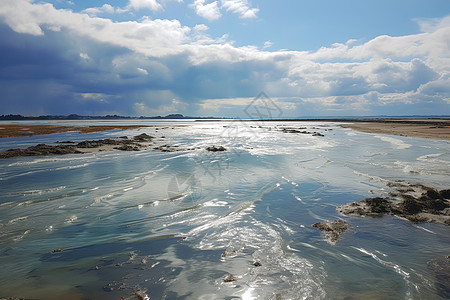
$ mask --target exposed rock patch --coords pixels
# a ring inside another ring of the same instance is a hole
[[[336,243],[342,233],[346,231],[349,227],[349,226],[345,221],[339,220],[334,220],[336,221],[326,222],[319,222],[312,225],[313,227],[317,228],[323,232],[327,238],[328,241],[332,243]]]
[[[212,145],[214,146],[210,146],[206,148],[207,151],[216,152],[226,151],[227,149],[225,147],[221,146],[216,146]]]
[[[141,149],[141,148],[135,145],[122,145],[118,147],[114,147],[114,149],[122,151],[140,151]]]
[[[306,127],[303,127],[298,129],[292,128],[283,128],[282,127],[281,132],[286,133],[304,134],[308,134],[314,136],[324,136],[324,135],[318,132],[310,132],[302,129],[306,129]]]
[[[164,152],[171,152],[188,151],[197,149],[199,149],[194,147],[192,148],[183,148],[177,145],[173,145],[165,144],[153,148],[154,150],[158,150]]]
[[[226,249],[221,255],[222,259],[223,258],[231,256],[235,256],[237,255],[237,251],[233,249]]]
[[[227,274],[223,280],[225,282],[233,282],[237,280],[236,277],[231,274]]]
[[[347,215],[351,215],[375,217],[381,217],[385,215],[392,215],[404,218],[414,223],[429,222],[436,222],[450,225],[450,190],[446,189],[441,191],[419,184],[412,184],[400,181],[396,181],[388,185],[396,189],[390,193],[390,197],[381,197],[369,198],[359,201],[342,205],[337,208],[338,212]]]
[[[144,133],[133,138],[133,140],[123,138],[123,137],[115,139],[88,140],[77,143],[70,141],[58,142],[58,145],[52,145],[40,144],[23,149],[10,149],[0,153],[0,158],[9,158],[23,156],[40,156],[55,155],[78,154],[93,152],[92,150],[103,151],[117,150],[124,151],[137,151],[145,149],[148,146],[142,142],[148,143],[154,138]]]
[[[51,155],[79,154],[84,152],[78,150],[76,146],[70,145],[59,145],[53,146],[42,144],[37,144],[39,145],[29,147],[25,149],[10,149],[4,152],[0,152],[0,158],[8,158],[22,156],[30,156]]]
[[[138,135],[133,138],[135,141],[142,142],[146,142],[151,141],[154,137],[149,135],[145,133],[141,133],[143,134]]]

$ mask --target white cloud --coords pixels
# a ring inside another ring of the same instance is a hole
[[[149,105],[145,102],[137,102],[134,104],[134,108],[137,115],[155,116],[158,115],[162,116],[175,113],[183,113],[188,106],[188,104],[179,100],[179,99],[174,98],[169,102],[167,100],[168,104],[162,104],[155,108],[147,106]]]
[[[270,41],[268,41],[264,42],[263,50],[264,49],[266,49],[271,47],[275,44],[274,43]]]
[[[219,19],[221,17],[221,13],[219,8],[218,5],[218,1],[210,2],[212,3],[205,4],[206,0],[195,0],[193,4],[192,5],[194,8],[197,14],[202,17],[211,21]]]
[[[43,27],[51,30],[53,27],[64,28],[79,36],[85,36],[101,42],[130,49],[151,56],[157,56],[173,54],[183,50],[177,47],[189,40],[190,28],[181,25],[178,20],[155,20],[145,19],[140,22],[133,21],[125,22],[112,22],[111,20],[97,17],[90,17],[85,14],[75,13],[71,11],[55,9],[51,4],[33,4],[25,0],[18,0],[11,2],[6,2],[0,13],[7,24],[16,32],[34,35],[44,35]]]
[[[195,25],[192,31],[191,37],[192,39],[190,45],[192,46],[207,45],[216,44],[233,43],[229,41],[228,40],[228,35],[226,34],[218,38],[212,38],[207,32],[209,29],[209,27],[203,24],[198,24],[200,25]]]
[[[250,8],[247,0],[222,0],[222,7],[228,11],[237,14],[242,18],[244,19],[255,18],[257,17],[256,13],[260,10],[256,8]]]
[[[143,75],[148,75],[149,74],[147,70],[139,67],[138,66],[137,71]]]
[[[88,54],[86,53],[80,53],[79,56],[80,54],[80,58],[82,58],[84,60],[90,60],[90,58]]]
[[[447,16],[443,18],[419,18],[415,19],[415,20],[419,26],[422,32],[432,32],[436,31],[441,28],[450,27],[450,16]]]
[[[218,1],[215,1],[207,3],[207,0],[195,0],[191,6],[195,9],[196,13],[200,16],[211,21],[219,19],[222,16],[221,9],[239,15],[240,18],[244,19],[257,18],[257,14],[260,9],[254,8],[250,8],[247,0],[222,0],[220,7]]]
[[[162,7],[160,3],[159,3],[155,0],[130,0],[128,7],[137,10],[143,9],[147,9],[151,10],[156,11],[163,8]]]
[[[109,103],[108,98],[113,97],[114,99],[114,96],[104,94],[100,93],[82,93],[80,94],[82,101],[90,101],[102,103]]]
[[[115,12],[116,11],[114,7],[108,4],[104,4],[102,7],[98,7],[88,8],[83,11],[84,12],[90,15],[95,15],[103,13],[107,13],[111,14]]]
[[[195,25],[194,30],[198,32],[203,32],[208,30],[209,29],[208,26],[207,26],[204,24],[197,24],[199,25]]]

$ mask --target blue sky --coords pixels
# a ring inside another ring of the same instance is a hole
[[[165,115],[173,113],[195,116],[214,116],[245,117],[245,109],[260,92],[265,92],[281,109],[283,117],[373,115],[450,114],[450,2],[446,0],[419,1],[415,0],[377,1],[343,0],[294,1],[244,0],[127,0],[106,1],[100,0],[13,0],[0,0],[0,114],[40,115],[45,114],[72,114],[94,115],[115,114],[137,116]]]

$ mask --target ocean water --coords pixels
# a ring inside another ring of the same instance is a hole
[[[362,133],[342,128],[336,123],[306,122],[243,122],[237,120],[209,122],[165,122],[133,121],[116,123],[154,125],[142,129],[82,134],[75,132],[20,138],[0,139],[0,150],[65,140],[78,141],[147,133],[158,138],[159,142],[177,146],[182,151],[164,152],[152,149],[136,152],[110,152],[80,155],[11,158],[0,160],[0,297],[16,297],[32,299],[178,299],[445,299],[448,295],[442,282],[443,276],[430,263],[450,255],[450,226],[433,223],[414,224],[396,217],[369,218],[341,216],[335,211],[338,205],[390,193],[389,182],[400,180],[441,189],[450,187],[450,141],[445,141]],[[344,220],[351,226],[335,244],[328,242],[322,233],[311,225],[318,221]],[[323,133],[324,137],[282,132],[283,127]],[[204,149],[211,145],[224,146],[227,152],[209,152]],[[227,274],[232,274],[236,281],[224,282]],[[80,125],[76,121],[63,124]],[[81,122],[96,125],[105,123]]]

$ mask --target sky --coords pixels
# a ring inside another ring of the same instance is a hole
[[[262,94],[277,110],[277,117],[362,116],[450,115],[450,0],[366,0],[314,0],[114,0],[0,0],[0,114],[20,114],[29,116],[78,114],[85,115],[161,116],[178,113],[189,116],[248,117],[248,110]]]

